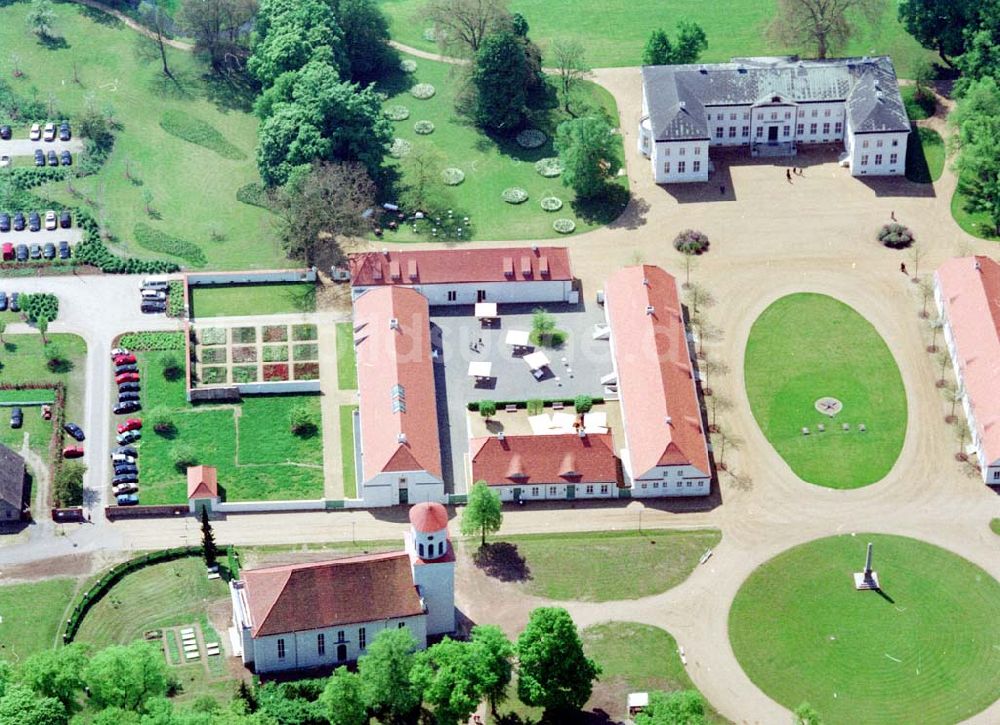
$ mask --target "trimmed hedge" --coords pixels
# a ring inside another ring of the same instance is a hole
[[[255,182],[251,182],[239,188],[236,193],[236,199],[242,203],[270,210],[267,194],[263,185]]]
[[[133,235],[137,243],[141,246],[155,252],[179,257],[198,267],[202,267],[207,264],[207,260],[202,249],[192,242],[174,237],[144,223],[137,223],[133,230]]]
[[[92,265],[109,274],[155,274],[172,273],[178,271],[180,266],[175,263],[159,260],[142,260],[135,258],[126,258],[113,254],[104,244],[100,237],[97,223],[86,209],[76,208],[75,213],[77,224],[84,232],[83,240],[73,248],[74,259],[79,263]]]
[[[185,307],[184,292],[184,282],[177,280],[173,280],[168,283],[168,300],[167,315],[170,317],[183,317]]]
[[[554,399],[506,400],[493,401],[496,405],[498,412],[502,412],[504,408],[509,405],[514,405],[519,409],[523,409],[527,408],[529,402],[534,403],[540,402],[544,407],[549,407],[554,403],[562,403],[564,406],[571,407],[575,405],[575,398],[558,398]],[[470,401],[467,405],[467,410],[471,412],[479,412],[479,401]],[[591,397],[592,404],[601,404],[605,402],[604,397]]]
[[[183,332],[133,332],[122,334],[117,341],[117,345],[134,351],[167,350],[183,350],[185,346]]]
[[[55,294],[47,293],[21,293],[19,304],[24,315],[29,322],[35,323],[43,317],[51,322],[57,318],[59,309],[59,301]]]
[[[161,117],[159,124],[162,129],[169,134],[186,141],[213,151],[224,158],[234,160],[242,160],[247,157],[241,150],[229,142],[224,135],[208,123],[179,110],[172,109],[164,112]]]

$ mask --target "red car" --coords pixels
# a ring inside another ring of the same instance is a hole
[[[113,362],[115,366],[127,364],[132,364],[136,363],[135,354],[130,353],[119,355],[114,357]]]
[[[116,384],[119,384],[127,382],[138,382],[140,378],[139,374],[134,372],[130,372],[126,373],[121,373],[115,377]]]
[[[4,261],[9,261],[15,259],[15,251],[13,243],[4,243],[2,246],[2,257]]]
[[[81,446],[68,446],[64,448],[63,453],[64,458],[78,458],[84,456],[84,448]]]
[[[129,418],[124,423],[117,425],[117,431],[119,435],[127,431],[142,429],[142,423],[141,419]]]

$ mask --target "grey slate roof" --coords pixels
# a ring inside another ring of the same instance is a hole
[[[0,444],[0,510],[11,508],[21,512],[24,500],[25,464],[21,456],[2,444]]]
[[[654,140],[685,140],[708,139],[710,135],[704,106],[749,105],[768,101],[775,96],[794,103],[844,101],[852,130],[856,132],[909,131],[909,120],[905,111],[891,59],[886,56],[867,58],[849,58],[818,60],[799,60],[794,57],[733,58],[730,63],[642,67],[642,76]]]

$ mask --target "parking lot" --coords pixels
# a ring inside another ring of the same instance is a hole
[[[84,150],[83,139],[73,138],[68,141],[61,141],[57,140],[49,142],[41,141],[31,141],[25,138],[6,140],[0,140],[0,156],[21,157],[33,157],[36,149],[41,149],[46,152],[53,150],[58,154],[67,149],[75,157]]]
[[[58,244],[59,241],[66,240],[73,246],[82,240],[83,234],[82,229],[75,227],[68,229],[59,229],[48,231],[43,228],[37,232],[31,232],[26,229],[19,232],[12,231],[8,232],[0,232],[0,244],[10,243],[15,245],[20,244],[43,244],[47,242]]]

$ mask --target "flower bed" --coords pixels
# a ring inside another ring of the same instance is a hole
[[[256,327],[238,327],[236,328],[232,328],[231,333],[233,344],[247,344],[256,342]]]
[[[223,364],[227,362],[227,347],[210,347],[201,349],[200,358],[202,363],[207,364]]]
[[[413,86],[410,90],[412,96],[420,100],[425,100],[429,99],[435,95],[436,91],[435,87],[431,84],[427,83],[420,83]]]
[[[549,212],[559,211],[563,205],[562,200],[556,197],[546,197],[540,200],[540,204],[542,209]]]
[[[573,232],[575,229],[575,222],[572,220],[564,218],[560,218],[553,222],[553,229],[558,232],[565,234]]]
[[[227,371],[225,367],[201,367],[200,379],[203,384],[220,384],[227,382]]]
[[[262,339],[264,343],[273,342],[286,342],[288,338],[288,330],[287,325],[267,325],[262,328]]]
[[[198,339],[202,345],[220,345],[226,343],[226,330],[222,328],[205,328],[195,331]]]
[[[548,157],[539,160],[535,163],[534,167],[537,173],[544,177],[550,178],[559,176],[562,172],[563,168],[559,157]]]
[[[232,369],[232,377],[234,383],[250,383],[258,381],[258,373],[256,364],[252,366],[248,365],[246,366],[234,366]]]
[[[433,122],[426,120],[419,120],[414,125],[414,131],[419,135],[427,135],[432,134],[435,128]]]
[[[412,149],[412,144],[407,140],[400,138],[395,138],[389,149],[389,155],[394,158],[402,158],[408,155]]]
[[[904,248],[909,246],[914,242],[915,237],[911,230],[904,225],[897,223],[890,223],[882,226],[877,234],[877,239],[885,246],[896,249]]]
[[[511,187],[504,190],[501,195],[504,201],[510,204],[520,204],[526,201],[529,197],[527,191],[519,187]]]
[[[315,380],[319,378],[319,365],[315,362],[294,363],[294,374],[295,380]]]
[[[703,233],[696,230],[687,229],[678,234],[673,243],[676,249],[684,254],[695,255],[699,255],[707,251],[709,246],[709,238]]]
[[[289,364],[281,363],[276,364],[267,364],[263,365],[263,376],[264,382],[288,381],[289,377]]]
[[[263,362],[282,362],[288,360],[288,345],[264,345],[262,355]]]
[[[545,144],[548,139],[547,135],[539,129],[525,129],[517,134],[516,139],[517,144],[523,148],[532,149],[537,148]]]
[[[442,170],[442,179],[445,185],[454,186],[461,184],[464,181],[465,175],[461,169],[454,167],[450,167]]]
[[[297,324],[292,326],[292,338],[296,341],[309,341],[317,339],[317,327],[313,324]]]
[[[414,72],[417,68],[417,62],[411,59],[405,59],[400,62],[400,68],[403,72],[410,73]]]
[[[384,110],[384,114],[389,120],[396,121],[402,121],[408,119],[410,115],[409,109],[405,106],[397,104],[395,105],[389,106]]]
[[[303,361],[318,360],[318,345],[316,344],[306,343],[308,344],[298,344],[293,346],[293,359],[297,361]]]
[[[257,362],[257,351],[256,347],[250,346],[246,346],[242,347],[232,347],[232,359],[234,363],[242,363]]]

